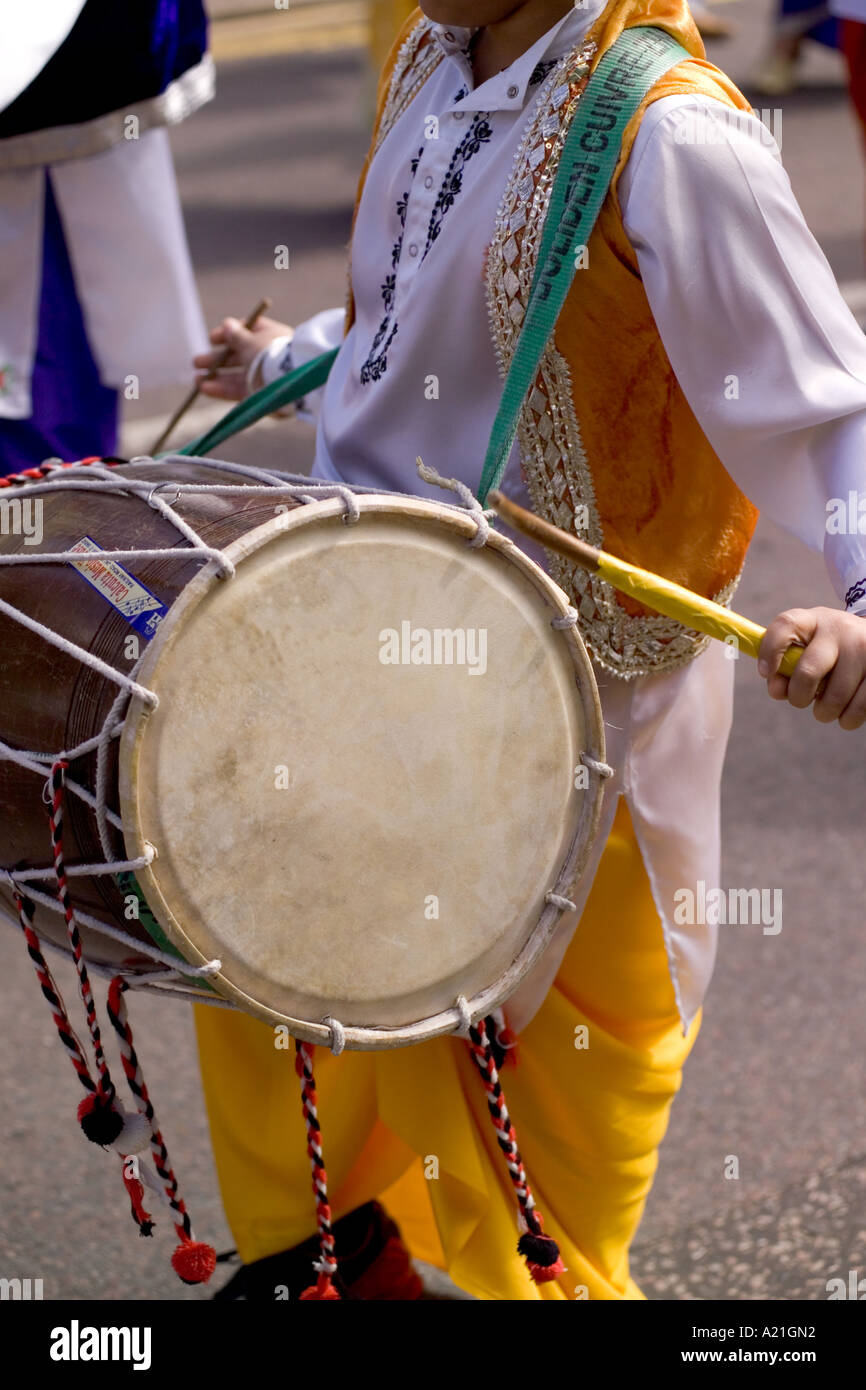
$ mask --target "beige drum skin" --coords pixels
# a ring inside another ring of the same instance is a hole
[[[224,548],[237,572],[221,579],[209,565],[182,592],[149,646],[136,679],[160,697],[155,711],[133,696],[120,740],[120,804],[128,856],[135,859],[153,845],[157,857],[136,875],[142,891],[170,941],[192,965],[220,959],[214,989],[250,1012],[314,1043],[333,1039],[329,1018],[340,1020],[348,1048],[394,1047],[456,1030],[460,997],[476,1019],[507,998],[547,945],[561,913],[546,895],[566,896],[583,869],[597,826],[603,782],[580,759],[604,761],[603,725],[591,665],[575,628],[550,625],[569,611],[565,594],[515,546],[492,530],[485,545],[472,548],[477,523],[468,511],[420,499],[378,494],[358,497],[359,519],[347,525],[341,498],[318,500],[276,516]]]

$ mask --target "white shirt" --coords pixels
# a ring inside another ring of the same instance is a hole
[[[625,228],[637,255],[644,286],[670,362],[706,435],[740,488],[775,521],[823,552],[839,598],[866,573],[864,537],[826,533],[827,501],[863,488],[866,456],[866,340],[842,299],[828,265],[802,218],[773,140],[758,120],[698,96],[676,96],[653,103],[643,120],[619,188]],[[561,56],[578,43],[605,6],[602,0],[572,11],[506,70],[475,88],[464,49],[472,30],[433,26],[446,56],[393,127],[370,165],[353,236],[352,269],[356,316],[319,399],[314,475],[443,499],[444,494],[419,482],[415,456],[476,489],[502,387],[489,331],[482,265],[512,161],[539,90],[535,65]],[[555,942],[509,1004],[508,1016],[519,1029],[541,1005],[575,928],[612,821],[618,792],[626,796],[662,922],[679,1011],[685,1028],[700,1007],[714,964],[717,927],[676,923],[674,894],[682,887],[719,884],[721,772],[733,708],[733,662],[722,644],[714,644],[684,669],[627,682],[597,670],[609,760],[615,769],[591,866],[582,883],[576,911],[563,916]],[[342,338],[343,310],[328,310],[295,329],[291,360],[298,366]],[[503,491],[529,506],[515,447],[502,483]],[[443,213],[440,194],[456,166],[461,184]],[[425,381],[438,376],[439,401],[425,398]],[[438,118],[439,139],[425,139],[425,118]],[[459,151],[474,120],[477,149]],[[264,375],[273,375],[283,347],[276,344]],[[544,553],[522,539],[522,547],[544,566]]]

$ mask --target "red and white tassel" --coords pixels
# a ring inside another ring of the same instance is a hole
[[[334,1283],[337,1267],[334,1238],[331,1227],[331,1211],[328,1201],[328,1181],[322,1153],[321,1134],[317,1112],[317,1099],[312,1064],[312,1046],[296,1039],[295,1069],[301,1083],[303,1113],[307,1137],[307,1151],[310,1161],[320,1245],[320,1259],[312,1265],[318,1275],[316,1283],[303,1291],[299,1297],[303,1300],[340,1300],[340,1294]]]
[[[119,975],[110,981],[107,1005],[108,1015],[117,1035],[123,1068],[130,1088],[149,1127],[151,1152],[156,1170],[172,1211],[174,1224],[180,1241],[171,1259],[172,1266],[183,1282],[190,1284],[206,1283],[216,1268],[216,1253],[211,1245],[194,1240],[190,1218],[179,1190],[163,1137],[159,1128],[135,1048],[124,999],[127,984]]]
[[[544,1234],[542,1219],[536,1208],[518,1147],[516,1133],[509,1114],[500,1082],[486,1020],[479,1020],[478,1024],[469,1027],[469,1045],[471,1054],[481,1073],[487,1095],[488,1108],[495,1127],[498,1145],[504,1154],[520,1210],[521,1235],[517,1245],[518,1252],[525,1260],[531,1277],[537,1285],[552,1281],[565,1271],[557,1242]]]

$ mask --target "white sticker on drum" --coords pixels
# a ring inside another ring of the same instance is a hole
[[[167,607],[118,563],[107,560],[92,560],[73,564],[91,586],[97,590],[115,609],[125,617],[136,631],[149,640],[168,611]],[[69,554],[102,554],[102,548],[87,535],[70,548]]]

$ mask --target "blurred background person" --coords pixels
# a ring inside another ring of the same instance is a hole
[[[839,25],[828,3],[816,3],[812,0],[779,0],[770,49],[750,77],[750,85],[761,93],[772,96],[780,96],[792,91],[797,85],[797,64],[804,41],[812,41],[831,48],[838,47]]]
[[[830,11],[840,24],[839,43],[847,68],[849,96],[859,123],[862,147],[866,153],[866,0],[830,0]]]
[[[183,119],[214,96],[214,69],[207,52],[207,21],[201,0],[139,0],[133,5],[110,0],[43,0],[31,6],[0,0],[4,42],[0,58],[0,474],[9,474],[57,455],[65,461],[89,455],[115,453],[120,390],[133,400],[142,389],[187,381],[189,356],[206,345],[207,336],[189,257],[166,126]]]
[[[702,36],[705,39],[731,37],[735,30],[735,26],[722,18],[707,4],[699,3],[695,0],[690,5],[690,10]]]
[[[866,146],[866,0],[830,0],[829,7],[831,13],[839,22],[839,45],[846,61],[850,97],[861,126],[861,134]]]

